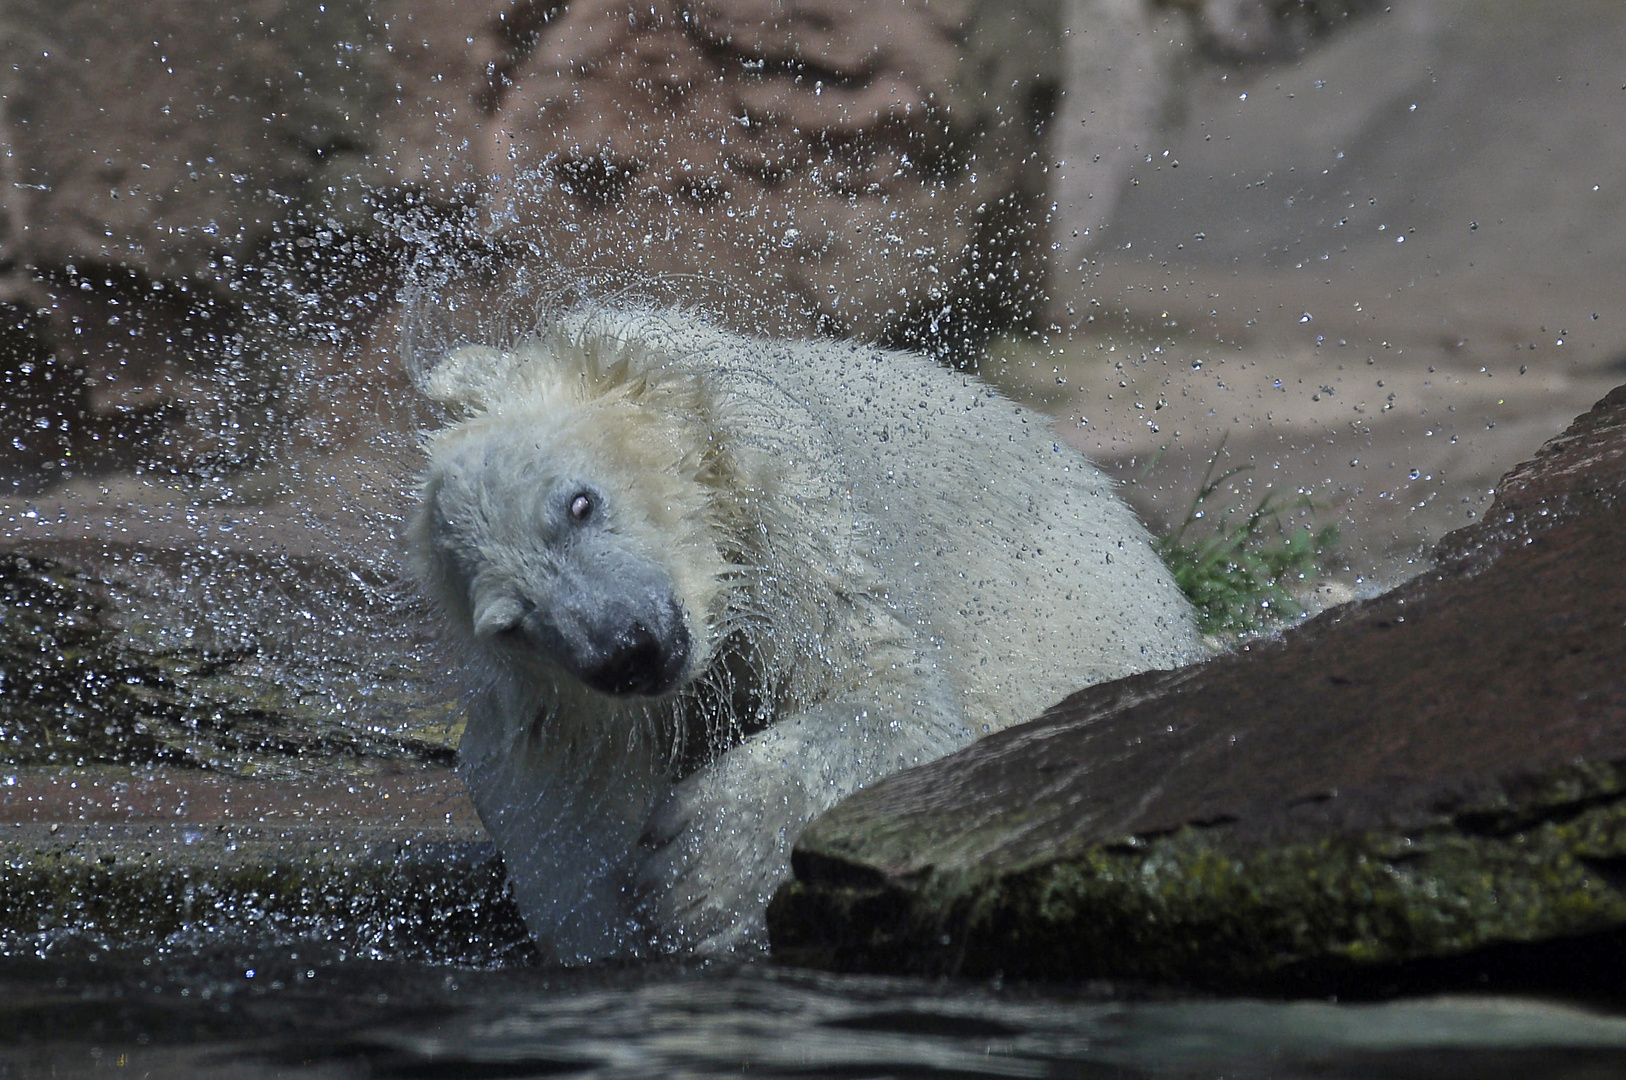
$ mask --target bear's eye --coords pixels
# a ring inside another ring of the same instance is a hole
[[[579,492],[571,498],[569,505],[569,515],[576,522],[584,522],[592,515],[595,505],[593,497],[588,492]]]

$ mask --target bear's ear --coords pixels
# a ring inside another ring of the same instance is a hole
[[[452,410],[465,413],[485,411],[502,398],[518,367],[536,358],[523,351],[510,351],[482,345],[467,345],[453,351],[434,367],[425,382],[424,391],[430,399]]]

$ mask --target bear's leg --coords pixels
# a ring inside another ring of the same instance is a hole
[[[603,745],[528,728],[516,734],[491,721],[487,702],[476,702],[460,751],[460,768],[483,822],[501,850],[525,922],[545,954],[565,963],[643,951],[643,938],[633,929],[631,881],[637,868],[638,835],[664,784],[653,745],[612,728]]]
[[[934,701],[883,710],[872,703],[828,702],[786,718],[755,735],[679,784],[651,815],[642,840],[649,853],[637,875],[646,918],[654,924],[659,948],[712,954],[765,944],[764,912],[775,888],[789,876],[791,850],[802,829],[818,814],[874,779],[943,756],[971,739],[940,695]]]

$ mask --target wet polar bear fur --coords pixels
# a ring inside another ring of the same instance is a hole
[[[432,435],[412,540],[422,581],[467,648],[475,683],[460,759],[479,813],[503,852],[526,923],[543,947],[565,962],[659,950],[714,952],[762,942],[765,904],[788,872],[790,848],[809,819],[863,785],[1033,716],[1077,687],[1196,658],[1200,648],[1190,609],[1132,513],[1085,457],[1053,441],[1046,418],[1019,408],[976,379],[912,355],[832,341],[774,342],[731,334],[687,313],[579,309],[556,316],[518,348],[463,347],[429,374],[428,391],[459,419]]]

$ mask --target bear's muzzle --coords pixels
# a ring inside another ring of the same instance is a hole
[[[604,578],[562,573],[546,603],[524,602],[524,613],[507,632],[497,635],[522,651],[538,652],[590,688],[612,696],[659,696],[677,687],[686,676],[694,645],[682,607],[665,583],[648,580],[649,575],[632,572],[607,586]]]
[[[619,630],[598,664],[583,666],[577,674],[589,687],[616,696],[657,696],[674,688],[682,678],[693,645],[680,610],[674,600],[668,600],[669,611],[664,627],[657,629],[636,618]]]

